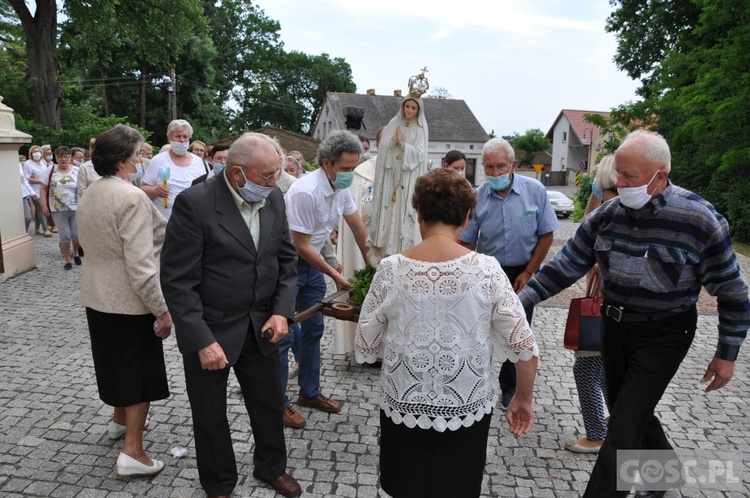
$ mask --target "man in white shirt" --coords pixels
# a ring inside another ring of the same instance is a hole
[[[319,146],[317,161],[320,168],[293,183],[285,196],[289,226],[293,243],[299,257],[297,268],[298,278],[295,293],[297,311],[302,311],[312,306],[319,300],[325,297],[326,285],[323,274],[332,278],[339,290],[349,286],[342,274],[325,261],[320,252],[342,215],[352,232],[365,262],[369,264],[365,242],[367,233],[348,189],[353,179],[353,171],[358,164],[362,150],[358,137],[346,131],[334,131]],[[320,342],[325,328],[322,313],[317,313],[302,323],[299,363],[299,382],[300,390],[297,405],[316,409],[330,413],[340,412],[341,404],[322,395],[320,387]],[[281,373],[284,396],[284,423],[287,427],[302,428],[306,423],[303,417],[293,409],[286,393],[288,382],[288,351],[292,342],[291,335],[286,335],[279,343]]]

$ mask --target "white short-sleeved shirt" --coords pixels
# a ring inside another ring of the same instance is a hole
[[[175,165],[167,151],[157,155],[151,160],[141,182],[153,186],[161,186],[162,182],[159,173],[160,168],[168,168],[170,172],[167,186],[169,193],[167,199],[167,208],[164,207],[164,198],[158,197],[152,200],[154,204],[162,215],[167,219],[171,216],[172,206],[177,195],[187,188],[191,186],[193,180],[201,176],[206,173],[206,168],[202,160],[196,155],[189,153],[191,157],[191,161],[190,165],[183,167]]]
[[[49,166],[42,161],[36,162],[30,159],[24,163],[24,173],[28,179],[42,180],[46,174],[48,178]],[[30,183],[35,195],[40,196],[41,183]]]
[[[310,245],[319,253],[330,234],[338,225],[341,216],[354,214],[357,210],[348,188],[341,190],[332,188],[323,168],[319,169],[301,178],[292,184],[285,196],[288,221],[290,230],[305,234],[311,235]]]

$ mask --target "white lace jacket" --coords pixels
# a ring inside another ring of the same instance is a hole
[[[383,359],[380,383],[382,388],[381,407],[394,422],[441,432],[470,426],[492,410],[498,399],[498,382],[493,363],[493,341],[498,349],[498,360],[527,360],[538,354],[538,346],[525,318],[524,310],[504,272],[494,258],[473,252],[448,262],[432,263],[413,260],[397,254],[381,261],[362,308],[355,340],[357,362],[373,362],[379,357]]]

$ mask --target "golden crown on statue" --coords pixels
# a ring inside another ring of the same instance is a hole
[[[409,95],[415,98],[419,98],[426,93],[429,88],[429,84],[428,80],[424,74],[428,71],[426,67],[421,69],[421,73],[417,75],[411,77],[408,84],[409,88]]]

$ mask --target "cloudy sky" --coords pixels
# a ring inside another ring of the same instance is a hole
[[[546,133],[562,108],[606,111],[627,101],[635,100],[636,83],[617,69],[612,61],[616,46],[614,35],[604,32],[605,21],[611,10],[608,0],[455,0],[365,1],[347,0],[257,0],[256,4],[281,25],[281,37],[286,49],[344,58],[351,66],[358,94],[374,87],[378,94],[391,94],[396,89],[407,90],[407,80],[426,65],[431,88],[444,87],[455,98],[465,100],[485,129],[503,136],[539,127]]]

